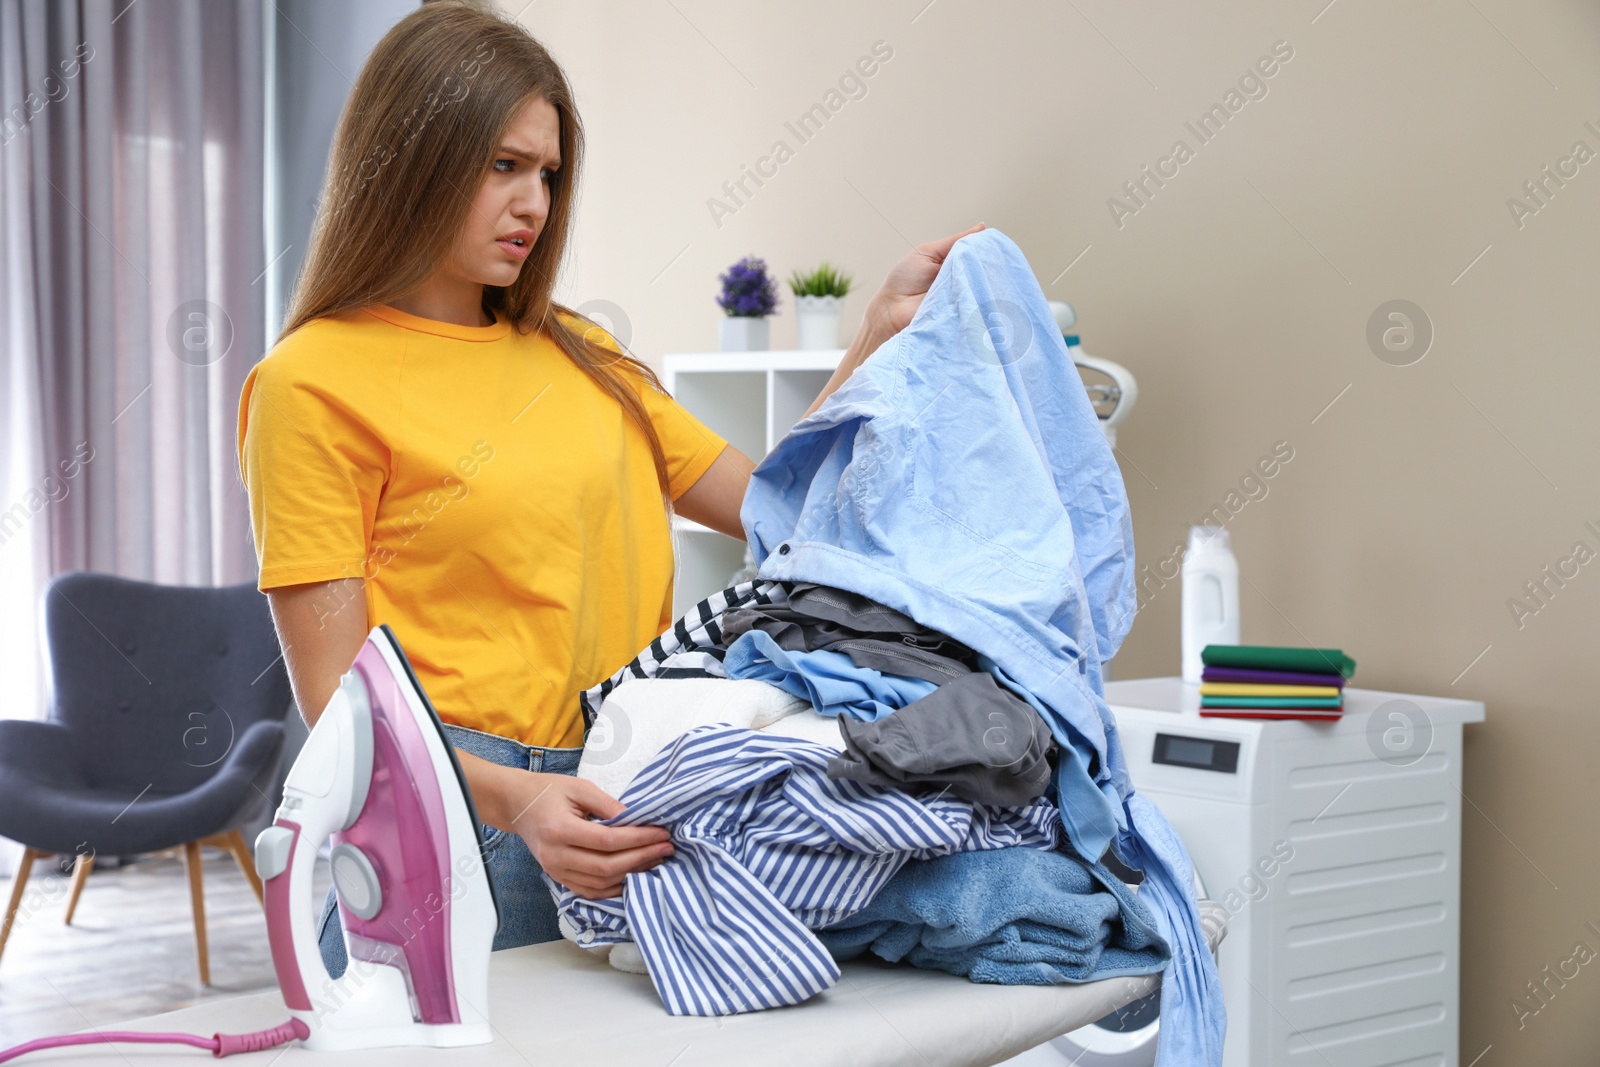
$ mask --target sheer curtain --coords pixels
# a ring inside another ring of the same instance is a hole
[[[265,348],[263,204],[265,95],[263,0],[0,0],[0,335],[4,345],[0,391],[0,662],[6,681],[0,716],[36,717],[47,699],[38,618],[42,586],[55,572],[88,569],[172,584],[225,584],[254,578],[246,498],[233,460],[237,402],[244,377]]]
[[[13,101],[24,101],[26,93],[21,57],[20,6],[7,1],[0,5],[0,98],[7,110],[0,120],[0,341],[5,357],[0,369],[0,670],[4,670],[10,699],[0,703],[0,716],[36,715],[43,693],[39,659],[34,641],[37,577],[46,567],[45,540],[40,535],[35,513],[50,503],[37,463],[41,452],[37,408],[36,342],[32,282],[26,271],[32,260],[28,173]],[[8,856],[0,849],[0,871],[9,870]]]

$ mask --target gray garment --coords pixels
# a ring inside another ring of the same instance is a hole
[[[789,606],[769,605],[732,609],[724,613],[718,624],[726,644],[752,629],[764,630],[785,651],[831,650],[847,655],[857,666],[942,684],[973,672],[974,656],[970,648],[938,632],[927,629],[902,614],[856,594],[806,583],[795,583]]]
[[[796,582],[790,584],[789,607],[793,610],[863,632],[890,632],[904,634],[943,636],[928,629],[902,613],[854,592],[814,583]]]
[[[1020,697],[1000,687],[987,671],[976,671],[939,686],[934,692],[873,723],[840,716],[839,724],[847,751],[829,761],[828,776],[895,788],[917,785],[946,785],[957,796],[985,805],[1018,806],[1042,797],[1051,781],[1054,741],[1042,717]]]

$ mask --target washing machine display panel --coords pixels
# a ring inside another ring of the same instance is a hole
[[[1237,772],[1241,745],[1236,742],[1163,733],[1156,733],[1152,761],[1156,763],[1233,774]]]

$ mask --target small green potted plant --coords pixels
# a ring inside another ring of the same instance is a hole
[[[790,276],[789,285],[796,300],[796,318],[799,350],[829,350],[839,348],[842,299],[850,291],[852,279],[825,262],[808,274],[796,271]]]
[[[777,304],[776,282],[768,275],[765,262],[758,257],[746,256],[718,277],[723,287],[716,303],[726,312],[719,329],[720,351],[764,351],[770,347],[770,331],[767,317],[775,312]]]

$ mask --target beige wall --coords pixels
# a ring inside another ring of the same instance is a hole
[[[1361,686],[1483,699],[1489,722],[1469,730],[1465,779],[1462,1062],[1480,1066],[1593,1064],[1600,1040],[1600,961],[1589,965],[1520,1029],[1511,1000],[1583,941],[1600,952],[1600,870],[1592,829],[1600,810],[1600,722],[1594,700],[1600,561],[1586,565],[1519,627],[1507,602],[1582,542],[1600,552],[1596,234],[1600,225],[1600,159],[1587,164],[1519,227],[1506,202],[1581,141],[1600,150],[1600,9],[1579,2],[1289,3],[977,3],[958,0],[789,4],[536,1],[520,17],[569,68],[592,141],[579,232],[562,294],[574,303],[603,297],[625,308],[642,355],[716,347],[715,275],[744,253],[761,254],[779,272],[836,259],[870,288],[846,301],[849,330],[886,268],[914,243],[987,221],[1020,244],[1048,295],[1076,304],[1087,349],[1132,368],[1142,397],[1120,440],[1141,562],[1154,563],[1276,443],[1289,441],[1295,456],[1230,522],[1242,572],[1245,640],[1342,646],[1358,659]],[[1177,672],[1179,599],[1175,585],[1151,596],[1114,668],[1119,677]],[[1420,304],[1437,332],[1427,357],[1408,367],[1382,363],[1364,340],[1368,315],[1392,298]],[[784,130],[880,39],[894,54],[810,144]],[[1185,129],[1281,40],[1294,54],[1208,145]],[[1195,155],[1119,228],[1106,202],[1182,137]],[[706,203],[781,138],[795,154],[719,228]],[[773,346],[793,343],[792,305],[785,299]]]

